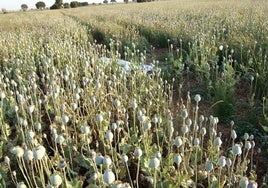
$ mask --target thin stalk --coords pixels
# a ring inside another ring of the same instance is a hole
[[[25,169],[27,177],[29,178],[29,181],[32,187],[34,187],[32,183],[30,175],[29,176],[30,172],[29,174],[28,171],[30,169],[27,169],[25,164],[24,160],[22,160],[23,168]],[[29,161],[28,165],[31,165],[29,163],[31,162]],[[34,179],[35,177],[36,176],[31,177]]]
[[[156,123],[156,127],[155,131],[157,140],[157,145],[159,151],[160,149],[160,144],[158,132],[158,123]]]
[[[111,152],[113,164],[115,171],[116,180],[118,180],[118,175],[116,166],[118,166],[117,161],[114,155],[112,144],[113,143],[109,142],[110,147],[112,154]]]
[[[136,187],[139,188],[139,177],[140,163],[140,158],[138,158],[138,163],[136,177]]]
[[[32,175],[35,187],[38,187],[35,177],[33,165],[33,161],[30,161],[29,165],[30,163],[30,166],[31,169],[30,170]]]
[[[131,187],[132,188],[134,187],[133,184],[132,180],[129,169],[128,165],[125,161],[125,163],[127,170],[128,175]]]
[[[200,161],[201,159],[201,163],[202,165],[203,155],[204,141],[204,136],[202,134],[201,139],[201,157]]]
[[[18,182],[17,181],[16,177],[14,176],[13,175],[10,164],[8,164],[8,168],[10,172],[11,179],[14,184],[17,185]]]
[[[253,168],[253,163],[254,151],[254,147],[252,147],[251,154],[251,162],[250,169],[252,172]]]
[[[198,177],[197,179],[198,175],[198,169],[197,162],[198,152],[198,148],[194,148],[196,149],[195,156],[195,172],[196,170],[195,174],[196,172],[195,179],[195,184],[197,188],[197,183]]]
[[[157,188],[157,169],[155,167],[154,172],[154,188]]]
[[[208,187],[210,187],[210,172],[208,172]]]
[[[232,179],[234,167],[237,155],[235,155],[234,158],[231,168],[231,170],[230,177],[228,178]]]
[[[17,162],[21,172],[22,172],[22,174],[27,183],[30,187],[33,187],[31,183],[28,179],[28,176],[25,174],[24,169],[25,165],[23,163],[23,159],[17,157]],[[25,170],[27,171],[26,168]]]
[[[221,172],[222,168],[220,166],[218,176],[218,187],[220,188],[221,182]]]

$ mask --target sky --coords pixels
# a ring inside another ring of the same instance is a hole
[[[55,2],[55,0],[0,0],[0,11],[3,7],[4,8],[7,10],[17,10],[21,9],[21,5],[23,4],[27,4],[29,8],[29,9],[34,8],[36,8],[35,5],[38,1],[42,1],[45,2],[46,6],[48,7],[52,6]],[[88,2],[89,4],[96,3],[101,3],[104,1],[102,0],[77,0],[76,1],[83,2]],[[67,2],[75,1],[75,0],[67,0],[63,0],[64,3]]]

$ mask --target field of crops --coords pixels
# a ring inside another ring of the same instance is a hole
[[[268,2],[264,0],[225,1],[201,0],[174,0],[168,1],[90,6],[84,8],[19,12],[0,14],[0,187],[34,188],[39,187],[78,187],[148,188],[207,187],[267,187],[268,181],[267,137],[268,127]]]

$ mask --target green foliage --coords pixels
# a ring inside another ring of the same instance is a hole
[[[54,4],[49,8],[52,9],[61,9],[63,5],[63,1],[61,0],[56,0]]]
[[[37,9],[45,9],[46,5],[43,1],[40,1],[35,4]]]
[[[79,2],[79,5],[80,7],[89,6],[89,3],[87,2]]]
[[[150,2],[154,0],[137,0],[136,2],[140,3],[145,2]]]
[[[82,7],[90,5],[87,3],[89,2],[83,2],[73,1],[70,3],[70,7],[73,8]]]
[[[215,105],[213,109],[216,116],[218,116],[221,120],[222,122],[226,123],[230,121],[234,112],[234,98],[233,93],[227,90],[222,89],[223,84],[219,84],[213,89],[215,89],[214,94]]]
[[[1,168],[0,173],[0,185],[2,188],[6,188],[7,186],[6,185],[6,181],[4,176],[4,172]]]
[[[263,101],[263,107],[262,111],[264,118],[264,125],[261,125],[263,129],[267,134],[268,132],[268,101],[264,96]]]
[[[98,41],[96,42],[101,42],[105,41],[105,38],[106,36],[100,29],[96,28],[97,29],[92,29],[91,32],[92,35],[94,40]]]
[[[182,60],[182,57],[178,56],[178,54],[176,54],[176,52],[171,51],[173,52],[168,53],[157,58],[159,62],[164,62],[159,65],[157,65],[161,67],[163,79],[169,81],[167,82],[172,83],[174,78],[176,81],[176,83],[180,83],[183,81],[182,78],[184,70],[184,64]]]
[[[23,11],[27,11],[28,7],[28,5],[27,4],[23,4],[22,3],[21,8]]]
[[[56,0],[55,3],[58,7],[61,7],[63,3],[63,1],[61,0]]]
[[[68,3],[64,3],[63,6],[65,8],[70,8],[70,4]]]
[[[70,4],[71,9],[72,8],[76,8],[80,6],[79,5],[78,1],[72,1]]]
[[[53,4],[50,8],[51,10],[58,9],[60,8],[55,4]]]
[[[221,119],[221,121],[226,122],[230,122],[232,118],[233,113],[235,109],[234,108],[234,87],[236,83],[235,77],[235,73],[230,63],[228,62],[223,64],[223,68],[224,68],[223,72],[219,73],[220,74],[213,84],[213,93],[212,93],[214,101],[217,103],[214,108],[215,112],[215,115]]]
[[[168,32],[164,29],[157,29],[149,27],[145,25],[136,25],[136,27],[139,32],[139,34],[146,38],[151,44],[154,44],[154,46],[162,48],[167,48],[168,46],[168,40],[173,38],[173,36]]]

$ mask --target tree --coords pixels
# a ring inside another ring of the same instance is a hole
[[[45,9],[46,5],[43,1],[40,1],[35,4],[35,5],[37,9],[41,9],[39,10]]]
[[[70,8],[70,4],[66,2],[66,3],[63,4],[63,7],[66,8]]]
[[[89,6],[89,3],[87,2],[79,2],[79,7],[88,6]]]
[[[116,3],[116,0],[112,0],[109,2],[113,3]]]
[[[55,4],[57,5],[58,9],[60,9],[62,7],[63,3],[63,1],[61,0],[56,0]]]
[[[104,4],[108,4],[108,0],[104,0],[103,2]]]
[[[124,4],[125,2],[126,4],[130,1],[128,0],[124,0]]]
[[[23,11],[27,11],[28,7],[27,4],[23,4],[22,3],[21,8]]]
[[[52,9],[58,9],[62,8],[63,2],[62,0],[56,0],[54,4],[49,8]]]
[[[70,7],[72,8],[76,8],[80,5],[79,4],[77,1],[73,1],[70,3]]]
[[[57,5],[55,4],[54,4],[50,7],[51,11],[53,9],[58,9]]]
[[[9,12],[4,8],[2,8],[2,10],[3,14],[7,14]]]
[[[154,0],[135,0],[139,3],[146,2],[150,2]]]

